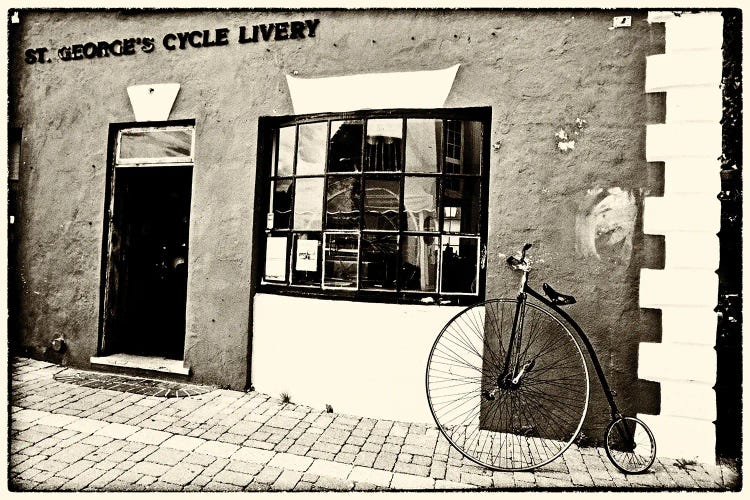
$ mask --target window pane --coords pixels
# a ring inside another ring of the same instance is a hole
[[[429,236],[402,236],[402,260],[400,276],[401,290],[433,292],[437,291],[437,272],[439,244],[437,237]]]
[[[459,178],[444,178],[443,205],[443,232],[458,232],[479,234],[480,206],[480,180],[475,178]]]
[[[174,130],[125,130],[121,131],[119,159],[162,159],[166,158],[175,159],[186,159],[191,157],[192,143],[192,129],[178,129]]]
[[[296,180],[296,184],[294,210],[294,229],[301,230],[318,230],[322,229],[322,202],[324,182],[324,178],[304,178]]]
[[[438,231],[437,199],[437,179],[432,177],[410,177],[406,176],[404,182],[404,208],[406,216],[406,228],[410,231]]]
[[[444,171],[449,174],[459,174],[478,175],[480,171],[482,141],[481,122],[469,121],[448,120],[444,123],[446,128],[445,141],[446,141]]]
[[[441,282],[441,293],[458,293],[477,294],[478,248],[479,239],[475,237],[444,236],[442,247]]]
[[[332,288],[356,288],[357,284],[359,246],[359,239],[357,234],[343,234],[329,233],[325,235],[325,261],[324,286]]]
[[[328,177],[328,184],[326,200],[326,225],[327,229],[359,229],[360,200],[360,178],[357,176],[347,176],[337,177]]]
[[[399,230],[400,183],[398,179],[373,179],[367,178],[365,181],[365,228],[377,230]]]
[[[402,164],[401,158],[402,128],[402,119],[374,119],[367,122],[367,131],[365,145],[365,171],[400,171]]]
[[[407,119],[405,168],[406,172],[425,172],[430,173],[439,171],[439,163],[441,158],[442,142],[442,121],[429,119]]]
[[[325,158],[327,139],[327,122],[304,124],[299,126],[299,132],[296,175],[312,175],[323,174],[325,169]]]
[[[350,121],[333,121],[331,124],[331,134],[328,167],[329,172],[348,172],[361,170],[362,156],[362,145],[364,130],[364,126],[362,122]]]
[[[295,144],[295,139],[296,129],[293,125],[288,127],[279,128],[278,160],[277,173],[278,176],[291,176],[293,172],[293,168]]]
[[[295,244],[294,251],[292,255],[292,284],[298,285],[319,286],[321,282],[322,234],[318,233],[304,233],[295,235]]]
[[[293,183],[291,179],[279,180],[274,182],[273,201],[273,209],[274,219],[273,228],[282,229],[286,229],[290,228],[292,204]]]
[[[482,133],[481,122],[473,121],[465,121],[463,129],[464,135],[464,158],[463,156],[464,168],[463,173],[475,175],[480,174],[481,168],[482,138]]]
[[[285,282],[286,278],[287,236],[268,236],[266,242],[266,253],[264,279],[268,281],[276,281]]]
[[[398,235],[363,234],[361,246],[360,281],[362,288],[389,290],[395,290],[398,262]]]

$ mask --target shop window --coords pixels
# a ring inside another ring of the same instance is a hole
[[[267,214],[265,228],[259,247],[262,261],[261,290],[268,292],[315,295],[379,301],[463,304],[482,299],[484,291],[483,250],[486,238],[489,108],[365,111],[340,114],[264,118],[260,128],[262,149],[258,169],[266,189],[262,210]]]

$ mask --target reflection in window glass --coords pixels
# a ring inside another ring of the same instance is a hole
[[[365,171],[400,171],[402,163],[401,158],[401,148],[403,131],[402,128],[403,120],[399,119],[373,119],[367,121],[367,125],[365,145]]]
[[[321,267],[322,251],[322,233],[319,232],[315,233],[304,233],[296,234],[292,259],[292,284],[311,286],[319,286],[321,282],[322,266]]]
[[[437,283],[438,253],[439,249],[438,238],[431,236],[402,236],[402,259],[400,275],[401,290],[432,292],[437,291]]]
[[[438,172],[442,146],[442,120],[424,119],[407,119],[405,168],[406,172],[420,172],[431,173]]]
[[[324,251],[325,255],[324,286],[331,288],[357,288],[359,244],[359,239],[358,234],[338,233],[326,233]]]
[[[138,129],[134,130],[122,130],[120,137],[120,145],[119,156],[120,160],[133,159],[163,159],[167,158],[178,159],[187,159],[191,157],[192,143],[192,129],[155,130],[151,129]]]
[[[480,170],[482,135],[480,122],[472,121],[447,120],[445,124],[446,130],[445,139],[446,143],[444,171],[449,174],[459,174],[478,175]]]
[[[395,290],[398,264],[398,236],[366,233],[362,235],[360,266],[360,283],[362,288],[389,290]]]
[[[326,229],[359,229],[360,195],[360,178],[353,176],[330,176],[328,179],[328,184],[326,196]]]
[[[404,210],[406,214],[406,229],[410,231],[437,231],[438,227],[437,201],[436,197],[437,189],[437,179],[432,177],[405,177],[404,184]]]
[[[295,200],[294,207],[294,229],[301,230],[318,230],[322,229],[322,201],[324,182],[324,178],[302,178],[296,180]]]
[[[293,125],[288,127],[279,128],[278,158],[277,175],[280,176],[291,176],[293,172],[294,153],[296,129]]]
[[[476,121],[463,121],[463,128],[464,138],[463,142],[464,146],[463,167],[462,173],[476,175],[480,174],[481,168],[482,134],[481,127],[481,123]]]
[[[376,230],[399,230],[400,183],[398,179],[393,180],[387,179],[376,179],[368,178],[364,180],[365,192],[365,198],[364,202],[365,216],[365,228]]]
[[[441,279],[441,293],[458,293],[475,294],[477,290],[478,248],[478,237],[444,237],[442,246]]]
[[[292,204],[293,183],[292,179],[285,179],[283,180],[278,180],[274,182],[273,201],[273,208],[274,220],[273,227],[279,229],[286,229],[290,228]]]
[[[445,179],[442,202],[444,221],[443,232],[479,233],[480,209],[480,181],[475,178],[454,178],[452,179]]]
[[[457,120],[449,120],[445,122],[446,135],[445,136],[446,143],[445,154],[445,173],[456,174],[461,173],[462,145],[462,122]]]
[[[300,125],[297,150],[297,160],[296,175],[314,175],[323,174],[325,169],[325,158],[327,139],[327,122],[319,122]]]
[[[360,171],[362,162],[362,145],[364,130],[364,124],[360,121],[331,121],[331,134],[328,167],[328,172],[347,172]]]

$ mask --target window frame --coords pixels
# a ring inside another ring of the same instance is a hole
[[[184,164],[194,164],[195,154],[195,125],[188,125],[178,124],[172,125],[166,124],[152,125],[125,127],[117,131],[115,150],[115,163],[118,167],[141,166],[156,166]],[[188,156],[146,157],[122,158],[121,154],[122,138],[123,134],[132,131],[146,132],[169,131],[184,131],[189,132],[191,136],[190,147],[190,153]]]
[[[466,108],[364,110],[345,112],[260,117],[258,125],[258,151],[256,173],[255,219],[256,223],[254,251],[257,265],[254,282],[257,290],[264,293],[369,302],[467,305],[484,300],[485,292],[490,150],[491,107],[470,107]],[[407,170],[405,156],[409,119],[460,120],[480,122],[480,167],[478,173],[462,174],[448,173],[444,165],[447,127],[443,125],[439,166],[435,172],[415,172]],[[292,198],[296,192],[297,178],[323,178],[321,229],[295,229],[293,214],[296,205],[290,200],[291,218],[286,228],[270,228],[268,213],[275,213],[272,202],[276,186],[275,181],[292,179]],[[296,168],[299,143],[299,126],[295,131],[293,145],[292,171],[290,175],[277,175],[278,159],[276,148],[280,129],[290,126],[297,126],[317,122],[327,122],[327,131],[323,174],[296,176]],[[442,292],[442,251],[448,237],[456,238],[460,236],[477,238],[476,292]],[[361,257],[364,239],[369,235],[396,235],[398,268],[396,272],[396,288],[379,290],[361,285]],[[402,289],[400,274],[403,261],[402,252],[405,236],[431,236],[438,248],[438,258],[435,265],[436,281],[435,291],[415,291]],[[480,183],[477,232],[446,233],[443,229],[444,185],[449,180],[468,178]],[[368,119],[403,119],[400,152],[401,167],[399,172],[366,170],[365,149]],[[397,178],[400,187],[398,220],[400,224],[398,230],[367,229],[365,223],[365,198],[364,185],[367,178]],[[358,234],[359,254],[357,261],[357,289],[352,289],[325,286],[326,240],[328,234],[352,233]],[[326,222],[326,206],[329,178],[349,176],[356,176],[360,184],[359,199],[358,226],[352,229],[328,228]],[[437,212],[437,226],[434,231],[409,230],[407,222],[408,213],[404,204],[406,178],[436,178],[435,208]],[[328,161],[331,150],[331,122],[351,121],[362,123],[363,144],[358,168],[347,171],[329,171]],[[293,279],[296,241],[303,233],[319,235],[320,285],[294,284]],[[265,280],[266,237],[282,235],[287,236],[286,280],[282,283]]]

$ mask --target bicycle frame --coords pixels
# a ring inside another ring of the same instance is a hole
[[[583,330],[574,319],[559,307],[545,297],[534,290],[528,283],[528,278],[529,270],[524,269],[521,283],[517,299],[517,303],[508,352],[506,356],[504,371],[507,376],[510,362],[512,348],[517,332],[521,330],[523,323],[525,305],[527,298],[527,294],[546,305],[556,313],[575,330],[576,334],[583,343],[590,359],[599,379],[600,384],[609,404],[613,420],[622,416],[615,401],[613,392],[607,380],[593,346]]]

